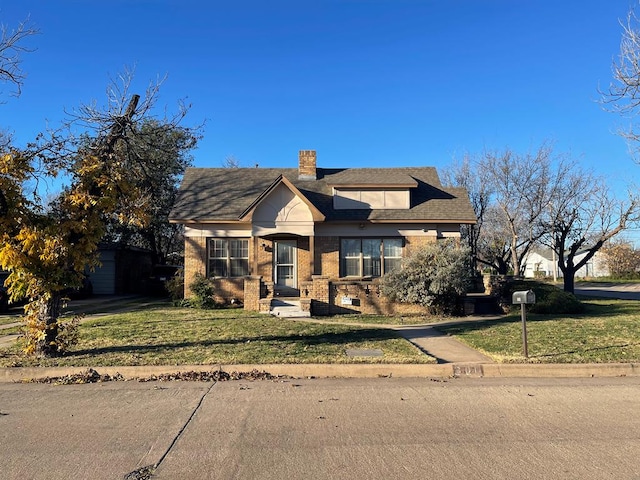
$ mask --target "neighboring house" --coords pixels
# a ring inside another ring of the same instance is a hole
[[[528,254],[525,260],[525,278],[534,278],[538,277],[549,278],[553,278],[554,267],[556,271],[556,278],[563,278],[562,272],[557,265],[557,258],[550,249],[539,249]],[[577,271],[575,276],[578,278],[591,278],[608,276],[609,272],[604,263],[601,252],[598,251],[586,264]],[[578,252],[574,260],[575,264],[579,262],[585,257],[586,252]]]
[[[402,259],[414,248],[444,238],[460,238],[460,224],[474,224],[476,219],[466,191],[460,188],[443,188],[434,167],[317,169],[315,151],[299,151],[299,169],[249,168],[193,168],[187,169],[170,217],[171,222],[185,224],[185,293],[189,296],[189,287],[198,272],[213,280],[218,301],[243,302],[246,310],[271,311],[276,298],[299,298],[302,310],[316,314],[329,314],[339,312],[391,312],[399,309],[380,294],[378,279],[393,268],[399,268]]]

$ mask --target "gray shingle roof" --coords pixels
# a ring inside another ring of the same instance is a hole
[[[430,167],[393,168],[317,169],[317,180],[298,180],[298,169],[250,168],[190,168],[186,171],[175,203],[170,215],[170,220],[179,223],[215,221],[237,221],[242,213],[281,175],[285,176],[326,217],[326,221],[362,221],[366,220],[451,222],[474,223],[476,219],[466,191],[460,188],[443,188],[434,167]],[[332,185],[376,185],[407,184],[408,180],[418,186],[411,189],[411,209],[362,210],[333,210]]]
[[[367,169],[345,169],[336,173],[326,177],[327,184],[332,186],[349,185],[398,185],[416,187],[418,182],[408,173],[399,168],[392,169],[376,168],[369,168]],[[431,180],[436,181],[437,175]]]

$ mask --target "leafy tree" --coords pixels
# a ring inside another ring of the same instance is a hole
[[[169,224],[168,217],[176,196],[180,179],[186,168],[192,164],[192,156],[188,153],[195,147],[199,137],[199,130],[160,122],[155,119],[144,119],[135,138],[135,144],[131,143],[128,147],[133,153],[132,161],[136,166],[137,174],[131,179],[138,188],[148,193],[150,209],[149,214],[149,222],[143,226],[129,225],[113,220],[108,222],[106,235],[103,241],[128,246],[134,246],[150,250],[153,255],[153,264],[176,263],[176,252],[181,251],[183,246],[183,225]]]
[[[68,124],[48,136],[42,135],[26,148],[8,148],[0,153],[0,267],[10,272],[6,282],[12,300],[27,298],[25,312],[27,352],[51,356],[62,353],[74,340],[74,324],[59,322],[65,290],[81,285],[86,269],[98,265],[97,247],[110,223],[116,221],[124,225],[140,227],[147,225],[152,212],[150,184],[143,181],[152,174],[158,149],[142,151],[140,147],[151,125],[163,132],[190,132],[177,127],[186,112],[184,108],[173,118],[156,119],[151,115],[160,83],[150,85],[144,100],[128,91],[131,75],[121,76],[122,85],[114,84],[109,89],[108,106],[100,110],[93,105],[82,106]],[[63,173],[71,182],[47,209],[26,185],[32,180],[40,181]],[[79,125],[87,127],[91,133],[78,138],[70,132]],[[13,75],[8,80],[14,82],[21,77]]]
[[[137,108],[139,97],[135,95],[118,122],[112,123],[110,132],[90,149],[80,152],[72,173],[73,179],[71,186],[62,193],[51,211],[47,212],[27,201],[18,179],[9,187],[16,193],[17,205],[25,207],[24,216],[18,216],[10,209],[4,219],[8,227],[2,237],[0,252],[0,266],[10,272],[7,282],[12,300],[25,297],[30,300],[25,308],[27,352],[54,355],[61,352],[66,346],[57,338],[64,332],[66,325],[58,325],[65,287],[80,285],[86,268],[97,264],[96,254],[97,246],[104,232],[104,216],[116,216],[122,221],[141,224],[146,221],[147,200],[143,192],[127,181],[125,162],[117,152],[117,146],[125,137],[125,130],[130,123]],[[5,162],[21,166],[24,174],[32,171],[26,155],[17,152],[3,156]]]
[[[403,268],[394,270],[382,278],[382,291],[391,300],[406,303],[415,303],[428,308],[435,313],[444,314],[462,314],[462,301],[470,286],[470,268],[471,254],[468,245],[461,246],[456,240],[448,239],[429,244],[415,251],[403,261]]]

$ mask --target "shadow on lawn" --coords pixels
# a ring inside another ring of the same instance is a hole
[[[563,320],[579,320],[583,318],[598,317],[598,318],[617,317],[628,315],[636,315],[640,314],[640,302],[634,301],[623,301],[611,302],[611,298],[605,303],[584,303],[586,308],[585,312],[581,313],[567,314],[540,314],[527,312],[527,323]],[[515,307],[511,313],[503,317],[477,321],[460,323],[455,322],[439,324],[434,327],[443,333],[452,334],[461,334],[467,332],[471,332],[511,323],[521,322],[521,316],[519,307]]]
[[[532,358],[551,358],[558,357],[566,355],[579,354],[583,354],[587,352],[605,351],[620,348],[625,348],[634,347],[640,344],[640,343],[625,343],[627,344],[609,345],[603,346],[590,348],[576,349],[567,351],[551,353],[547,354],[541,354],[532,356]]]
[[[460,323],[453,322],[434,325],[433,328],[443,333],[453,335],[458,334],[462,334],[466,332],[470,332],[487,329],[492,327],[521,321],[519,316],[508,315],[504,317]]]
[[[169,349],[174,349],[196,347],[204,348],[222,345],[236,345],[257,342],[278,343],[297,342],[309,345],[328,344],[338,345],[366,341],[381,341],[401,338],[396,333],[390,330],[376,328],[340,333],[327,333],[307,335],[302,334],[297,335],[244,336],[239,338],[190,341],[149,345],[124,345],[92,348],[72,351],[68,353],[66,357],[128,352],[133,353],[145,353]]]

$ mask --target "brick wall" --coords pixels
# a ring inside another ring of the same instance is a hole
[[[298,286],[300,286],[300,282],[311,280],[311,253],[309,250],[310,246],[309,237],[302,237],[298,238],[297,245],[298,248],[297,253],[297,266],[298,270],[297,272]]]
[[[273,277],[273,261],[272,257],[273,253],[273,241],[268,239],[258,238],[251,239],[257,243],[257,271],[251,274],[262,276],[262,278],[271,280]]]
[[[244,282],[246,277],[235,277],[233,278],[220,278],[212,279],[214,286],[214,298],[216,302],[226,304],[230,303],[233,301],[244,301]]]
[[[408,304],[403,304],[391,302],[380,292],[379,282],[376,280],[371,281],[332,281],[330,284],[330,302],[329,314],[339,314],[356,313],[390,315],[403,314],[425,314],[426,310],[422,307],[418,305]],[[343,303],[343,298],[350,299],[345,303]]]
[[[191,292],[189,287],[193,282],[197,273],[204,275],[206,275],[206,257],[207,253],[206,244],[206,238],[202,237],[185,237],[185,254],[184,277],[184,288],[185,298],[191,297]]]
[[[330,309],[330,283],[328,277],[321,275],[313,275],[312,280],[312,296],[311,305],[310,305],[312,314],[317,315],[327,315],[331,314]]]
[[[261,276],[249,276],[244,278],[244,309],[251,311],[259,311],[259,304],[261,293]]]
[[[184,289],[186,299],[193,295],[189,287],[195,279],[196,274],[207,275],[207,238],[203,237],[185,237],[185,244]],[[215,291],[215,302],[227,303],[234,299],[238,301],[243,301],[244,297],[244,277],[238,277],[234,278],[219,278],[213,280]],[[249,263],[251,268],[252,249],[250,240],[249,253],[250,258]]]
[[[430,243],[435,243],[438,239],[434,236],[409,236],[405,238],[405,246],[403,254],[404,258],[406,258],[411,255],[412,251]]]
[[[316,271],[320,274],[335,279],[339,278],[340,268],[340,260],[339,255],[340,241],[338,236],[319,236],[315,238],[315,249],[316,249],[314,261],[316,265]]]

